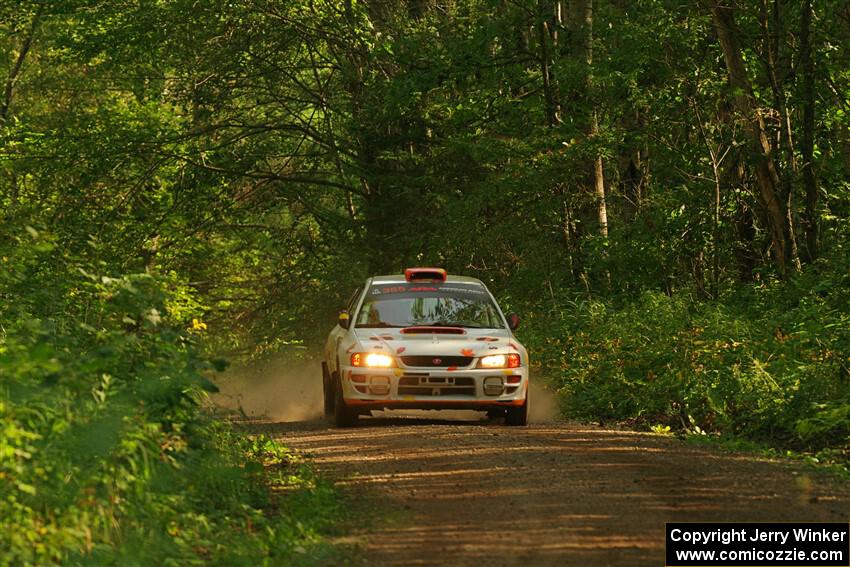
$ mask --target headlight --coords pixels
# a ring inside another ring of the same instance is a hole
[[[351,365],[357,367],[388,368],[394,366],[394,361],[392,357],[381,353],[353,353],[351,356]]]
[[[479,368],[518,368],[520,365],[520,356],[517,354],[498,354],[496,355],[491,355],[480,358]]]

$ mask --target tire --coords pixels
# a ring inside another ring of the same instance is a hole
[[[509,407],[506,412],[505,419],[505,425],[510,426],[525,426],[528,422],[528,414],[529,400],[527,395],[526,399],[522,406],[513,407]]]
[[[334,412],[335,396],[334,387],[333,389],[334,382],[328,370],[326,363],[322,362],[323,392],[323,399],[324,413],[325,417],[331,417]]]
[[[344,428],[356,425],[359,416],[357,412],[348,407],[343,399],[341,381],[337,374],[335,381],[333,379],[335,393],[333,413],[333,423],[335,427]]]

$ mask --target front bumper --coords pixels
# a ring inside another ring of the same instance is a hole
[[[391,408],[400,409],[479,409],[483,410],[505,407],[521,406],[525,403],[528,387],[528,368],[524,366],[511,369],[491,369],[461,368],[454,370],[442,368],[388,368],[384,369],[353,367],[342,367],[342,391],[346,405],[365,410]]]

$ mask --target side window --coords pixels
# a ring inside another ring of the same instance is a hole
[[[362,287],[358,287],[347,302],[346,310],[351,314],[356,305],[358,299],[363,288]]]

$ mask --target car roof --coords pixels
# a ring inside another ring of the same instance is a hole
[[[406,283],[405,275],[400,274],[395,275],[387,275],[375,276],[371,279],[373,283]],[[476,284],[484,286],[483,282],[479,279],[465,276],[448,275],[446,279],[446,283],[459,283]]]

